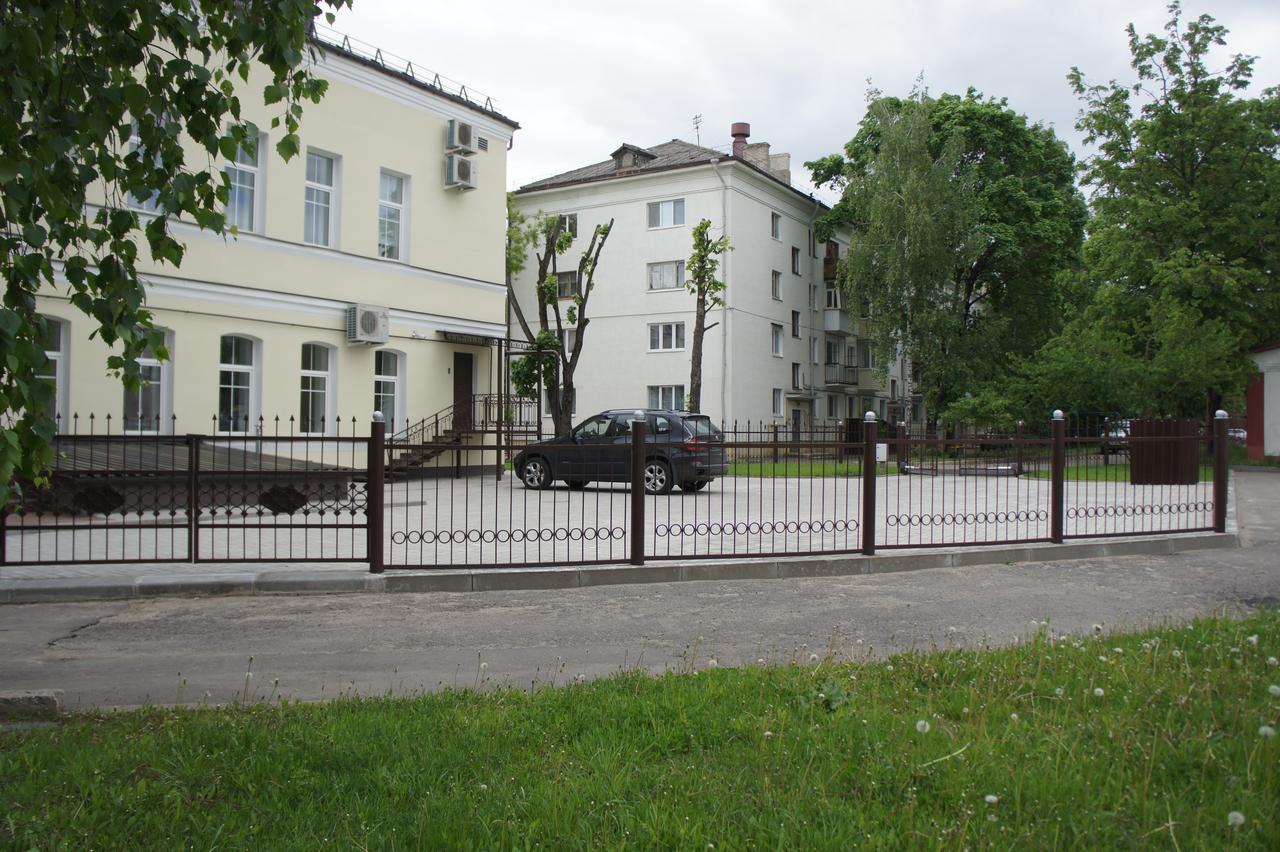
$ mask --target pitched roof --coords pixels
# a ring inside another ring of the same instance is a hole
[[[712,159],[729,160],[734,158],[722,152],[676,139],[643,149],[625,142],[619,150],[639,151],[651,155],[652,159],[640,166],[619,171],[616,167],[614,160],[610,159],[529,183],[519,188],[518,193],[612,178],[666,170],[708,162]]]

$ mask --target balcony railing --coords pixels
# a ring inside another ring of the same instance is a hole
[[[825,367],[825,384],[830,385],[858,385],[858,367],[834,363],[827,363]]]

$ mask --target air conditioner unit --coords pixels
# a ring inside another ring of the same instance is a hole
[[[452,152],[457,152],[467,154],[473,154],[477,152],[475,131],[473,125],[459,120],[449,119],[448,124],[446,150]]]
[[[346,310],[347,339],[349,343],[380,344],[389,341],[389,310],[383,307],[359,304],[348,306]]]
[[[446,156],[445,166],[446,170],[445,182],[446,187],[464,190],[476,189],[476,166],[474,162],[458,155],[451,154]]]

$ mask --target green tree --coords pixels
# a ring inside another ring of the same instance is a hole
[[[0,3],[0,241],[4,299],[0,314],[0,499],[6,497],[14,478],[38,478],[51,460],[50,442],[56,427],[49,413],[54,390],[40,376],[48,366],[42,343],[46,328],[36,312],[36,293],[43,287],[65,288],[74,307],[93,317],[102,341],[117,348],[105,365],[131,388],[140,384],[137,358],[148,346],[165,358],[162,336],[154,331],[135,263],[142,250],[158,263],[181,264],[185,247],[169,233],[170,218],[181,217],[205,229],[223,231],[229,180],[212,161],[255,146],[257,129],[241,118],[241,96],[252,65],[265,67],[268,80],[260,97],[279,108],[271,126],[284,127],[275,148],[285,159],[299,152],[298,127],[304,101],[318,101],[327,86],[306,67],[307,31],[322,6],[349,7],[350,0],[85,0],[76,3],[31,0]],[[143,220],[123,202],[128,197],[153,199],[157,214]],[[210,162],[189,165],[183,139],[202,147]]]
[[[688,279],[685,284],[686,289],[695,296],[695,320],[691,346],[691,371],[688,401],[689,410],[696,413],[701,411],[703,341],[706,331],[715,326],[706,324],[706,311],[722,306],[725,283],[716,278],[720,256],[731,248],[727,235],[712,240],[709,235],[711,222],[703,218],[692,230],[692,253],[687,263]]]
[[[902,352],[914,362],[917,386],[931,411],[937,411],[996,376],[1003,375],[1018,356],[1032,354],[1061,326],[1064,302],[1058,286],[1063,272],[1078,264],[1087,209],[1073,182],[1074,160],[1063,142],[1050,130],[1009,109],[1005,100],[987,99],[971,89],[963,96],[947,94],[934,98],[917,89],[907,100],[869,93],[867,113],[844,152],[809,163],[815,183],[840,189],[842,197],[819,222],[818,237],[825,240],[836,228],[852,229],[851,249],[839,266],[838,279],[852,306],[861,305],[869,314],[870,337],[883,371]]]
[[[508,302],[527,343],[535,352],[516,361],[512,367],[512,380],[520,394],[533,395],[540,380],[545,389],[556,435],[567,435],[572,427],[575,388],[573,379],[580,360],[585,333],[590,321],[587,312],[599,259],[613,226],[613,220],[594,228],[589,242],[578,260],[571,291],[564,296],[566,306],[562,311],[558,259],[572,246],[575,235],[565,228],[565,217],[540,213],[530,218],[517,212],[517,232],[514,236],[510,224],[508,230],[507,278]],[[524,269],[530,248],[535,252],[537,275],[534,291],[538,312],[536,325],[530,323],[515,293],[513,275]],[[513,252],[522,253],[518,259],[513,259]]]
[[[1094,190],[1091,201],[1095,214],[1086,251],[1088,273],[1102,307],[1129,316],[1148,319],[1130,323],[1127,351],[1144,364],[1192,363],[1189,353],[1202,351],[1203,338],[1225,333],[1233,342],[1220,369],[1194,372],[1204,381],[1197,405],[1180,394],[1176,414],[1194,414],[1204,405],[1214,409],[1224,393],[1235,389],[1251,347],[1280,337],[1280,134],[1280,93],[1273,87],[1255,98],[1242,97],[1252,78],[1254,58],[1238,55],[1230,57],[1220,71],[1212,70],[1210,52],[1226,43],[1227,30],[1206,14],[1184,24],[1180,5],[1173,2],[1164,34],[1139,36],[1132,24],[1126,29],[1135,82],[1088,85],[1078,67],[1067,78],[1084,105],[1077,126],[1098,152],[1083,163],[1082,178]],[[1167,333],[1170,324],[1156,314],[1171,310],[1178,323],[1195,317],[1205,324],[1184,335]]]

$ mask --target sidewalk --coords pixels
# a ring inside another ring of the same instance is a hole
[[[362,563],[254,563],[204,564],[178,563],[21,566],[0,568],[0,604],[110,600],[167,596],[445,592],[572,588],[603,585],[704,580],[732,580],[863,575],[971,565],[1166,554],[1280,541],[1280,472],[1236,471],[1232,475],[1230,509],[1226,534],[1175,534],[1074,541],[1061,545],[1043,544],[883,551],[875,556],[848,555],[672,561],[652,560],[641,566],[625,565],[462,569],[390,570],[380,575],[371,574]]]

